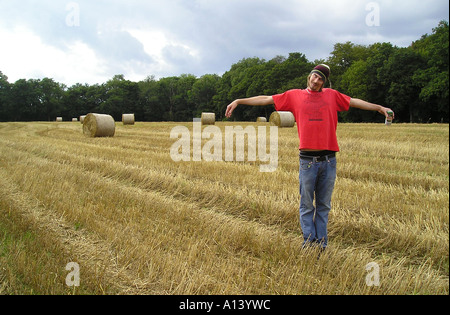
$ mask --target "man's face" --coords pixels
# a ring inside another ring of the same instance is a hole
[[[324,84],[324,82],[321,76],[316,73],[312,73],[311,78],[310,76],[309,88],[313,91],[320,91]]]

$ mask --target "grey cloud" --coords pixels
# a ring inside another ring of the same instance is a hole
[[[371,44],[372,37],[398,45],[409,45],[411,41],[432,30],[442,18],[448,20],[448,2],[444,0],[411,0],[405,1],[365,0],[319,1],[291,0],[276,1],[272,0],[188,0],[184,1],[162,0],[141,1],[137,0],[97,0],[93,1],[81,0],[72,1],[80,7],[80,26],[70,27],[66,23],[68,1],[40,0],[0,0],[2,8],[0,12],[0,28],[10,29],[22,24],[35,32],[45,43],[63,50],[74,41],[81,41],[89,46],[108,66],[106,75],[112,77],[115,71],[154,72],[142,74],[142,76],[153,74],[158,77],[191,73],[199,76],[208,73],[221,73],[229,69],[232,64],[243,58],[254,56],[267,59],[293,52],[302,52],[311,60],[327,57],[333,49],[333,45],[342,41],[351,41],[357,44]],[[127,32],[131,29],[162,31],[169,41],[162,51],[162,57],[169,68],[157,66],[156,61],[145,52],[143,44]],[[370,27],[365,24],[366,5],[370,2],[380,5],[381,27]],[[195,50],[197,55],[193,56],[189,49]]]
[[[146,63],[151,63],[154,61],[145,53],[143,44],[133,37],[128,32],[122,31],[107,31],[107,32],[98,34],[94,43],[89,43],[96,48],[96,51],[102,56],[108,60],[115,62],[137,60]]]

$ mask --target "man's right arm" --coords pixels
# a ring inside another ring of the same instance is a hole
[[[228,119],[231,117],[233,112],[239,104],[240,105],[259,106],[263,106],[275,104],[272,96],[257,96],[255,97],[248,98],[242,99],[238,99],[234,101],[229,105],[228,106],[225,115]]]

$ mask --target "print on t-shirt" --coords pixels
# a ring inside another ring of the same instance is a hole
[[[320,99],[320,95],[318,94],[314,94],[312,95],[308,95],[308,97],[305,101],[306,114],[309,118],[308,120],[311,122],[319,122],[324,120],[326,111],[327,104]]]

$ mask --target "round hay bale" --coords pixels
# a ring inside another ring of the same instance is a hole
[[[265,117],[258,117],[257,120],[257,122],[265,122],[263,123],[267,122],[267,118]]]
[[[215,125],[215,113],[202,113],[201,119],[202,125]]]
[[[78,118],[74,118],[73,117],[72,122],[78,122]]]
[[[83,124],[86,117],[86,115],[82,115],[84,116],[80,116],[80,120],[81,124]]]
[[[294,115],[290,112],[273,112],[271,115],[269,120],[271,124],[282,128],[290,128],[294,126],[295,124],[295,119]]]
[[[123,113],[122,118],[123,125],[134,125],[135,123],[135,115],[133,114],[124,114]]]
[[[108,115],[100,114],[95,114],[91,113],[86,116],[84,120],[83,127],[83,133],[88,136],[93,137],[113,137],[115,134],[115,122],[112,116]]]
[[[63,118],[61,117],[57,117],[56,120],[56,122],[62,122],[63,120]]]

